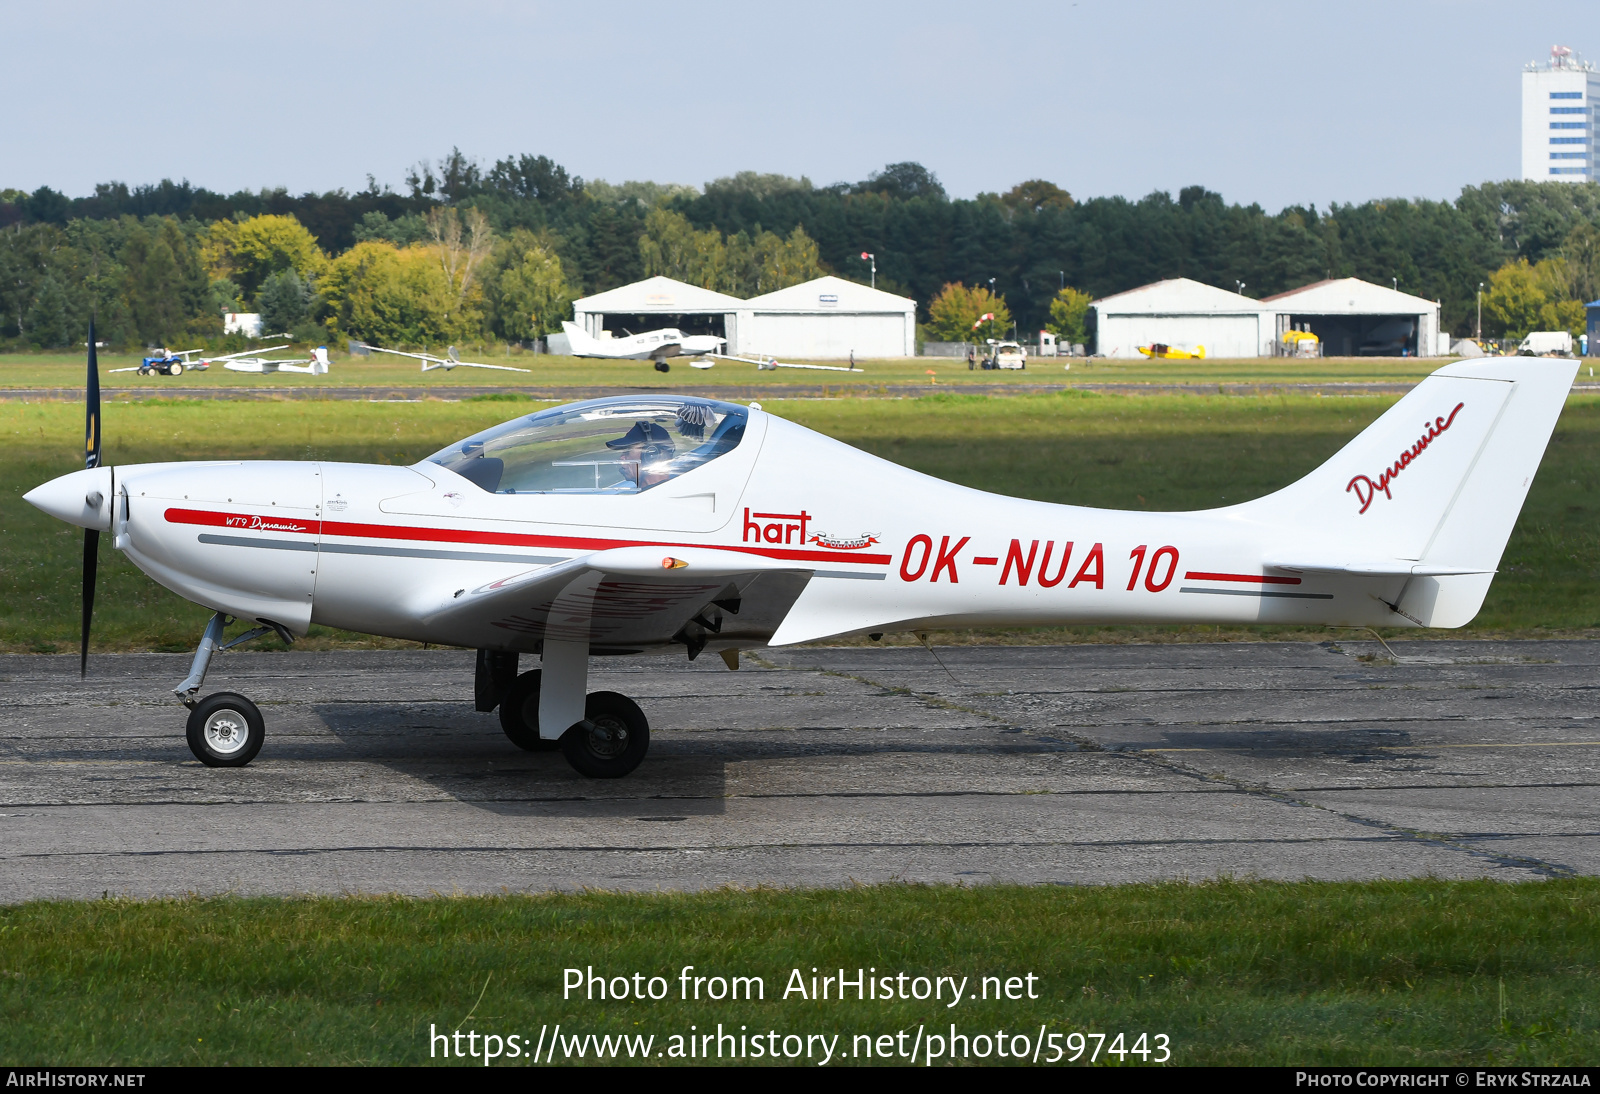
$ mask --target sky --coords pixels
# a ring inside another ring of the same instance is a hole
[[[222,192],[282,185],[295,192],[363,188],[369,175],[400,190],[409,165],[459,149],[486,163],[513,153],[547,154],[581,177],[700,184],[744,169],[808,177],[818,184],[859,180],[890,162],[921,161],[959,198],[1044,177],[1081,198],[1205,186],[1232,201],[1268,208],[1395,197],[1454,198],[1463,186],[1518,176],[1520,70],[1560,42],[1600,61],[1600,27],[1592,0],[1310,0],[1175,2],[1144,0],[746,4],[701,0],[661,3],[388,0],[385,4],[282,0],[269,4],[5,0],[5,63],[0,66],[0,188],[50,186],[75,197],[110,179],[136,184],[172,177]]]

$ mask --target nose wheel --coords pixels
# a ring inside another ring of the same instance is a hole
[[[241,767],[247,765],[258,753],[264,740],[264,721],[257,706],[242,695],[224,692],[215,694],[197,702],[190,712],[187,723],[187,741],[196,758],[209,767]]]

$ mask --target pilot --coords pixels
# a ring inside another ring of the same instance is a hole
[[[667,480],[672,476],[666,465],[675,456],[675,448],[667,431],[655,422],[637,421],[623,437],[605,442],[608,448],[618,451],[621,458],[623,478],[635,483],[639,490],[647,489]]]

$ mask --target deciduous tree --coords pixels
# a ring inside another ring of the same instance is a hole
[[[267,214],[248,218],[242,221],[222,220],[211,225],[204,253],[214,275],[227,277],[236,282],[247,299],[251,300],[269,275],[292,267],[302,280],[314,280],[326,267],[328,260],[313,235],[292,216]]]
[[[1050,322],[1045,326],[1066,344],[1080,344],[1088,342],[1087,325],[1087,312],[1093,297],[1070,286],[1066,286],[1058,291],[1050,304]]]
[[[507,341],[525,341],[559,331],[561,322],[571,317],[571,304],[574,294],[566,278],[561,261],[552,247],[529,232],[519,231],[498,247],[494,267],[485,279],[491,331]]]
[[[930,340],[951,342],[980,341],[989,337],[1000,337],[1010,332],[1012,317],[1003,297],[982,286],[969,288],[961,283],[947,283],[929,305],[929,318],[925,331]],[[993,314],[993,320],[980,321],[985,314]]]

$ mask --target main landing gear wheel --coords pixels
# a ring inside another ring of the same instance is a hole
[[[499,716],[505,735],[518,747],[529,752],[546,752],[559,750],[560,740],[543,740],[539,734],[538,722],[541,670],[535,669],[520,674],[502,698],[499,707]]]
[[[572,726],[560,739],[561,750],[574,769],[589,778],[620,778],[632,772],[644,758],[649,746],[649,726],[644,714],[636,704],[625,696],[612,692],[596,692],[586,696],[585,721]]]
[[[665,360],[657,360],[654,366],[655,370],[662,373],[666,373],[670,371],[670,366]]]
[[[217,693],[200,701],[192,708],[187,723],[187,739],[194,756],[209,767],[243,767],[257,755],[264,741],[264,721],[257,706],[242,695],[231,693]]]

